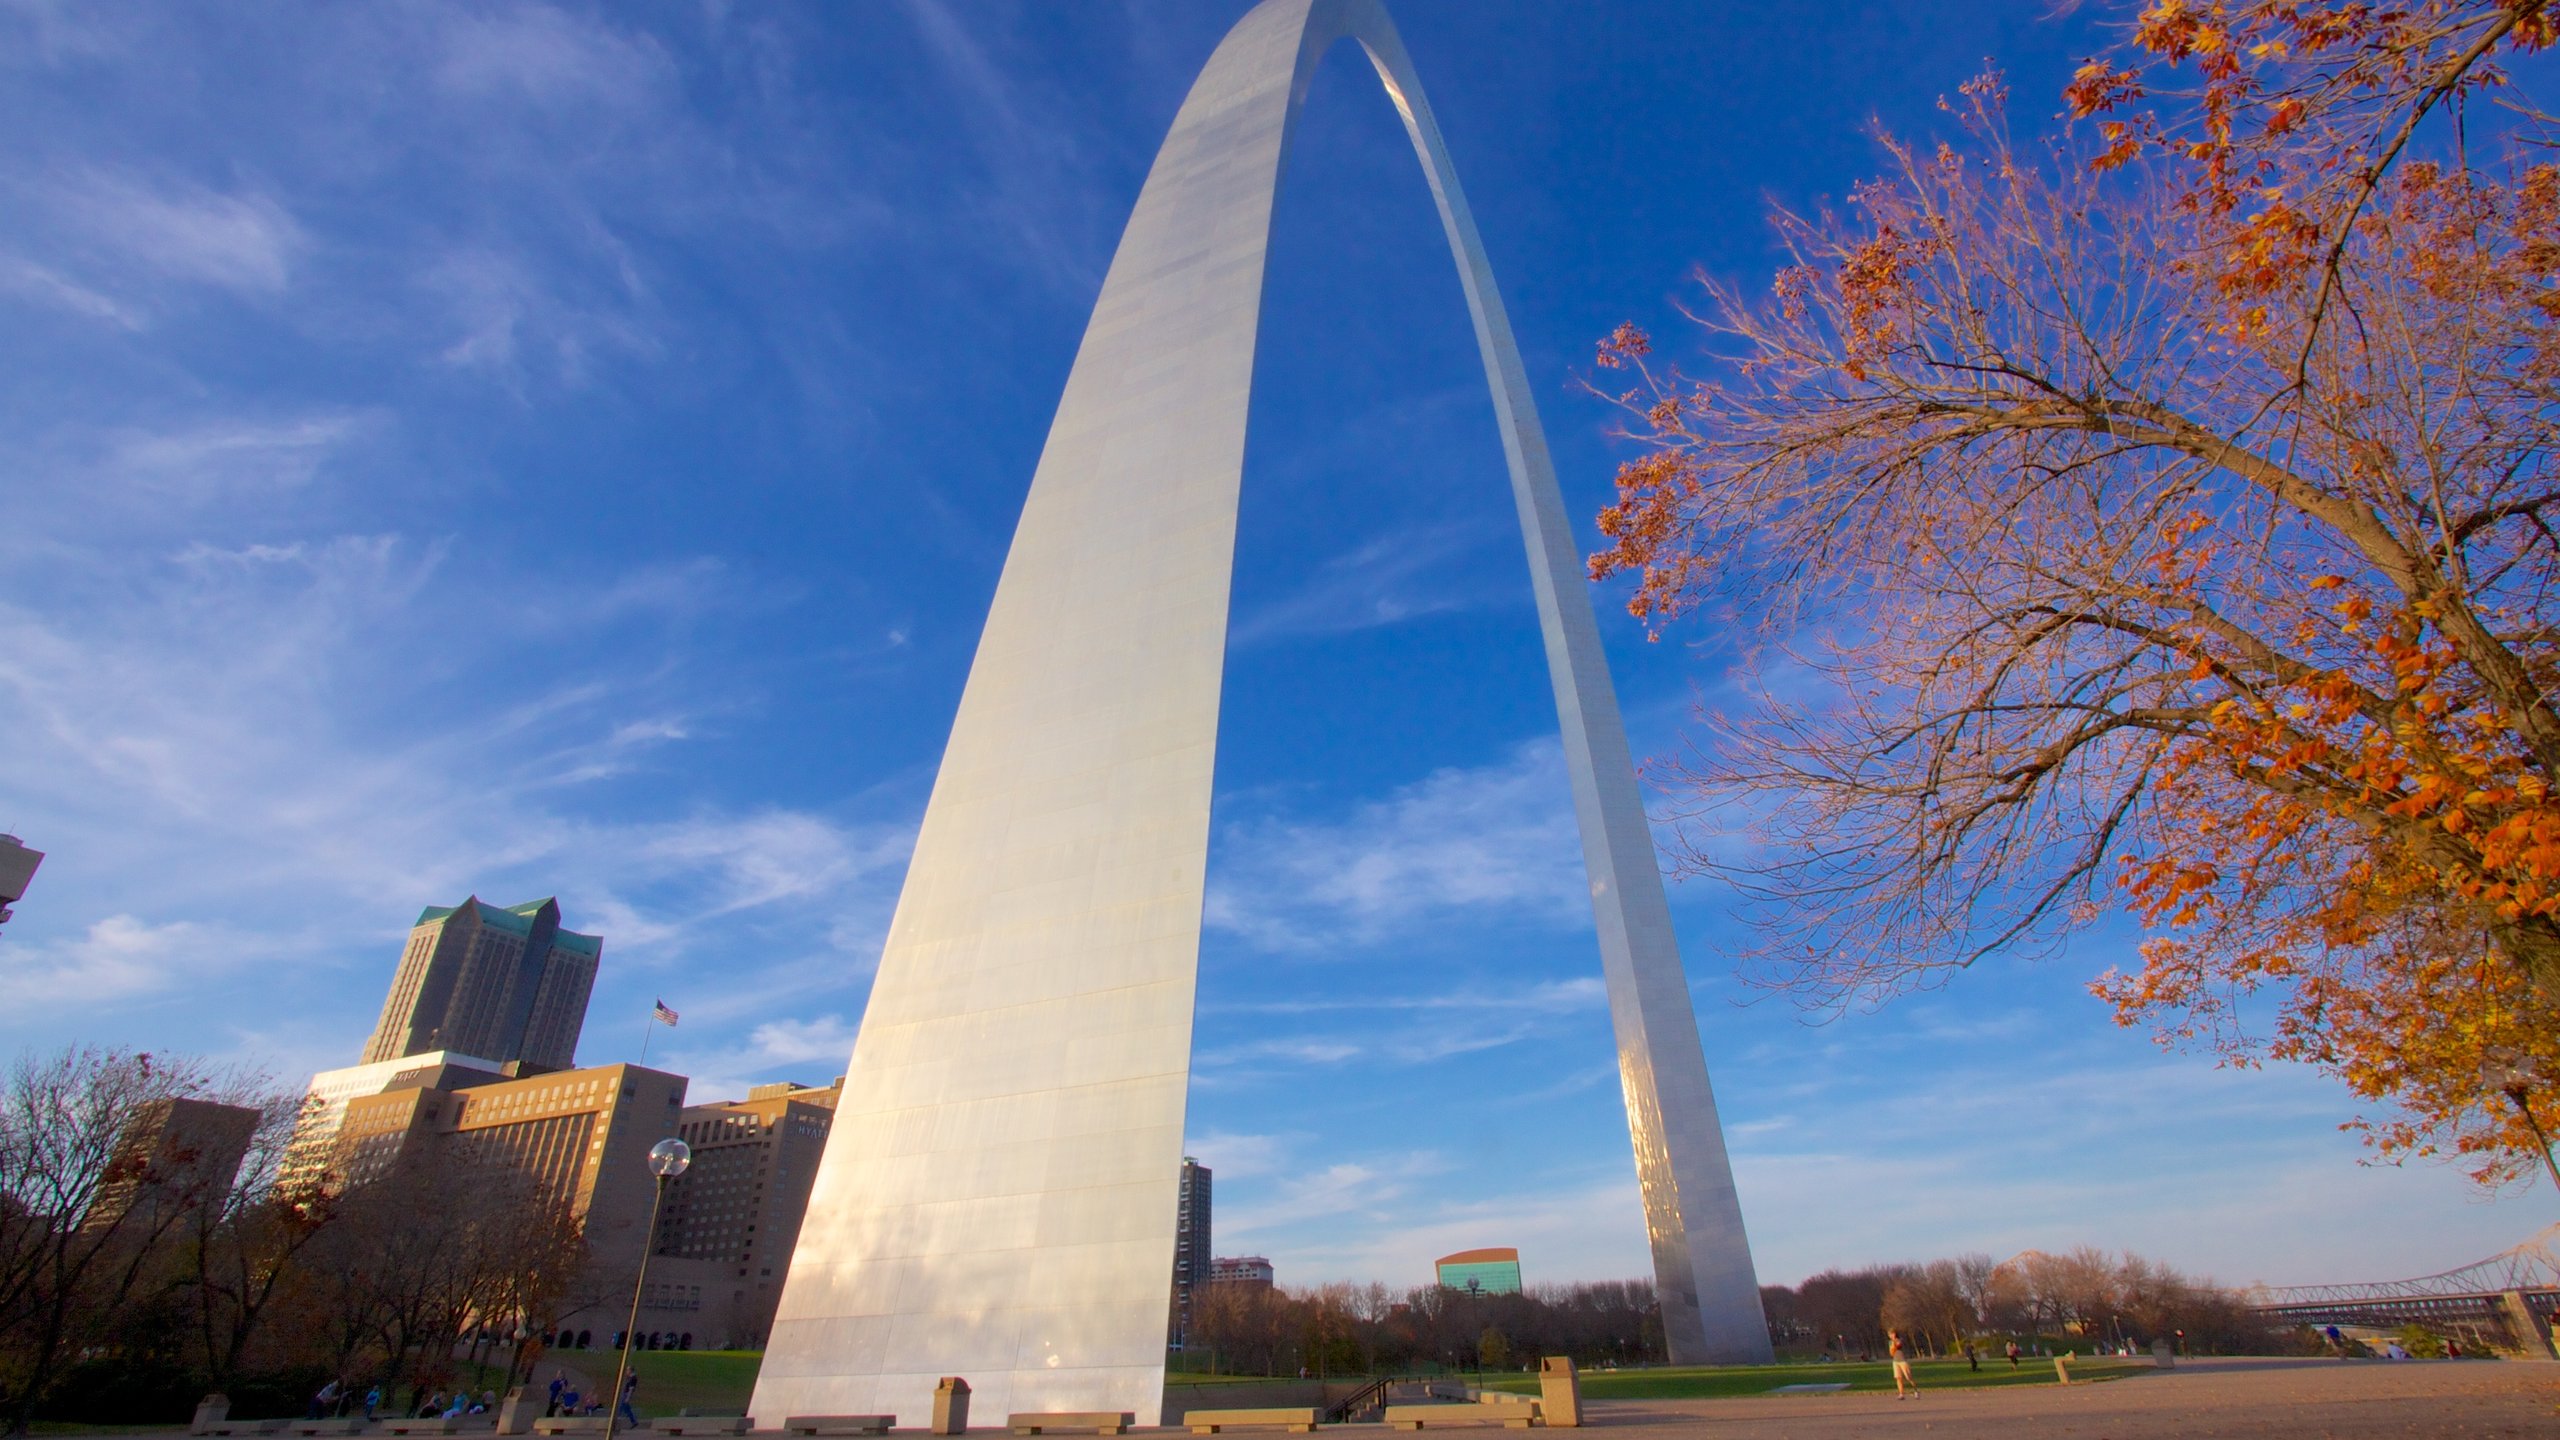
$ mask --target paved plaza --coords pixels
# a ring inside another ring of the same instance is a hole
[[[2088,1440],[2217,1440],[2241,1437],[2460,1437],[2549,1436],[2560,1431],[2560,1364],[2478,1361],[2436,1362],[2239,1359],[2183,1361],[2176,1370],[2081,1385],[1930,1391],[1915,1401],[1898,1401],[1889,1393],[1775,1396],[1724,1400],[1603,1402],[1590,1405],[1588,1421],[1615,1440],[1711,1436],[1720,1440],[1835,1440],[1872,1436],[2018,1437],[2084,1437]]]
[[[1924,1436],[1966,1440],[2261,1440],[2267,1437],[2316,1437],[2320,1440],[2380,1440],[2384,1437],[2549,1437],[2560,1433],[2560,1364],[2488,1361],[2356,1361],[2272,1359],[2184,1360],[2173,1372],[2136,1371],[2120,1379],[2075,1384],[1932,1390],[1916,1401],[1897,1401],[1890,1392],[1778,1395],[1725,1399],[1585,1402],[1585,1428],[1605,1432],[1594,1440],[1862,1440],[1866,1437]],[[1324,1432],[1377,1440],[1414,1433],[1363,1424],[1324,1427]],[[1491,1438],[1521,1433],[1494,1426],[1468,1426],[1434,1432]],[[134,1433],[136,1440],[167,1440],[183,1430],[164,1427]],[[1187,1429],[1142,1428],[1132,1433],[1188,1440]],[[1003,1424],[977,1423],[970,1434],[1003,1438]],[[1230,1436],[1280,1436],[1278,1429],[1244,1429]],[[894,1435],[925,1435],[923,1428],[903,1423]],[[459,1433],[490,1435],[486,1421]],[[118,1440],[100,1430],[87,1440]],[[781,1435],[768,1425],[757,1436]]]

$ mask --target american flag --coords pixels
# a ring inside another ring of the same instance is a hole
[[[654,1019],[672,1028],[678,1024],[678,1013],[660,1000],[654,1002],[653,1015]]]

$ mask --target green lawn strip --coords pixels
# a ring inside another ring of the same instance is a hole
[[[1847,1384],[1852,1391],[1891,1391],[1893,1384],[1889,1363],[1877,1362],[1742,1367],[1652,1368],[1639,1370],[1584,1372],[1580,1378],[1582,1396],[1593,1401],[1655,1399],[1723,1398],[1764,1395],[1790,1384]],[[1978,1373],[1959,1360],[1915,1362],[1914,1378],[1924,1390],[2056,1384],[2051,1359],[2027,1359],[2014,1371],[2002,1360],[1986,1361]],[[2129,1362],[2085,1358],[2073,1363],[2073,1383],[2117,1379],[2150,1367]],[[1513,1393],[1536,1394],[1539,1387],[1535,1376],[1487,1377],[1485,1387]]]
[[[1617,1371],[1584,1371],[1580,1377],[1583,1395],[1594,1401],[1762,1396],[1785,1385],[1847,1383],[1853,1391],[1891,1391],[1890,1366],[1880,1362],[1739,1367],[1657,1368]],[[673,1415],[685,1409],[714,1413],[745,1413],[762,1356],[756,1352],[646,1351],[633,1354],[632,1363],[642,1378],[639,1409],[643,1415]],[[1961,1361],[1921,1361],[1914,1373],[1924,1389],[2054,1384],[2051,1360],[2031,1358],[2013,1372],[2004,1359],[1987,1361],[1979,1372],[1970,1372]],[[2085,1358],[2074,1364],[2074,1382],[2116,1379],[2149,1368],[2137,1363]],[[610,1386],[615,1356],[609,1351],[563,1353],[558,1357],[595,1376],[598,1387]],[[1279,1382],[1290,1377],[1168,1375],[1174,1387],[1251,1384],[1259,1377]],[[1485,1388],[1534,1395],[1540,1386],[1533,1374],[1484,1377]]]
[[[675,1351],[636,1351],[631,1357],[632,1368],[641,1378],[636,1408],[642,1416],[673,1416],[686,1409],[707,1413],[745,1414],[762,1358],[761,1352]],[[535,1364],[536,1381],[528,1390],[536,1399],[544,1396],[555,1363],[585,1374],[593,1391],[582,1398],[593,1402],[612,1386],[619,1357],[614,1350],[553,1351]],[[488,1386],[500,1384],[493,1370]]]
[[[762,1356],[760,1352],[676,1351],[639,1351],[632,1356],[632,1367],[641,1376],[637,1408],[640,1414],[672,1416],[685,1409],[711,1413],[746,1414]],[[598,1371],[600,1383],[610,1385],[614,1366],[610,1351]]]

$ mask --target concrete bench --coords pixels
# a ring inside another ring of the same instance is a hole
[[[290,1422],[286,1417],[255,1420],[236,1420],[228,1419],[204,1422],[191,1428],[189,1434],[200,1436],[265,1436],[280,1434]]]
[[[422,1418],[394,1418],[379,1422],[382,1432],[396,1436],[423,1435],[450,1435],[478,1429],[487,1417],[451,1417],[438,1416]]]
[[[752,1427],[751,1417],[737,1416],[685,1416],[655,1419],[653,1427],[657,1433],[672,1436],[737,1436],[746,1434]]]
[[[281,1432],[301,1436],[358,1435],[366,1432],[368,1422],[360,1416],[313,1420],[303,1419],[286,1421]]]
[[[1134,1412],[1015,1412],[1008,1417],[1008,1427],[1013,1435],[1034,1435],[1052,1432],[1087,1432],[1106,1435],[1125,1435],[1135,1422]]]
[[[1222,1429],[1261,1426],[1279,1426],[1291,1433],[1308,1433],[1319,1427],[1322,1413],[1316,1408],[1279,1407],[1275,1408],[1202,1409],[1188,1411],[1179,1423],[1196,1435],[1218,1434]]]
[[[1388,1427],[1419,1430],[1428,1427],[1485,1425],[1500,1425],[1510,1428],[1529,1428],[1539,1422],[1536,1404],[1444,1404],[1392,1405],[1385,1408],[1385,1422]]]
[[[884,1414],[796,1416],[785,1419],[782,1428],[786,1434],[801,1436],[879,1435],[887,1433],[895,1424],[896,1416]]]
[[[552,1416],[537,1418],[533,1423],[535,1433],[541,1435],[603,1435],[613,1417],[605,1415],[586,1416]],[[621,1426],[617,1429],[626,1431],[636,1427]],[[642,1427],[646,1427],[648,1422],[643,1420]]]

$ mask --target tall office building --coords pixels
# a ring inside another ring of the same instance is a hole
[[[691,1167],[670,1185],[656,1240],[656,1255],[718,1266],[717,1284],[706,1286],[704,1323],[691,1328],[735,1348],[760,1348],[767,1335],[842,1087],[842,1078],[824,1090],[787,1082],[752,1086],[746,1100],[692,1106],[682,1110],[677,1133],[692,1149]]]
[[[411,932],[379,1023],[361,1058],[366,1065],[440,1050],[556,1070],[571,1067],[600,956],[601,938],[562,929],[556,898],[502,908],[486,905],[474,895],[455,908],[428,907]]]
[[[1209,1282],[1212,1272],[1212,1171],[1187,1155],[1182,1160],[1177,1207],[1170,1344],[1177,1349],[1186,1345],[1193,1314],[1193,1301],[1196,1290]]]

